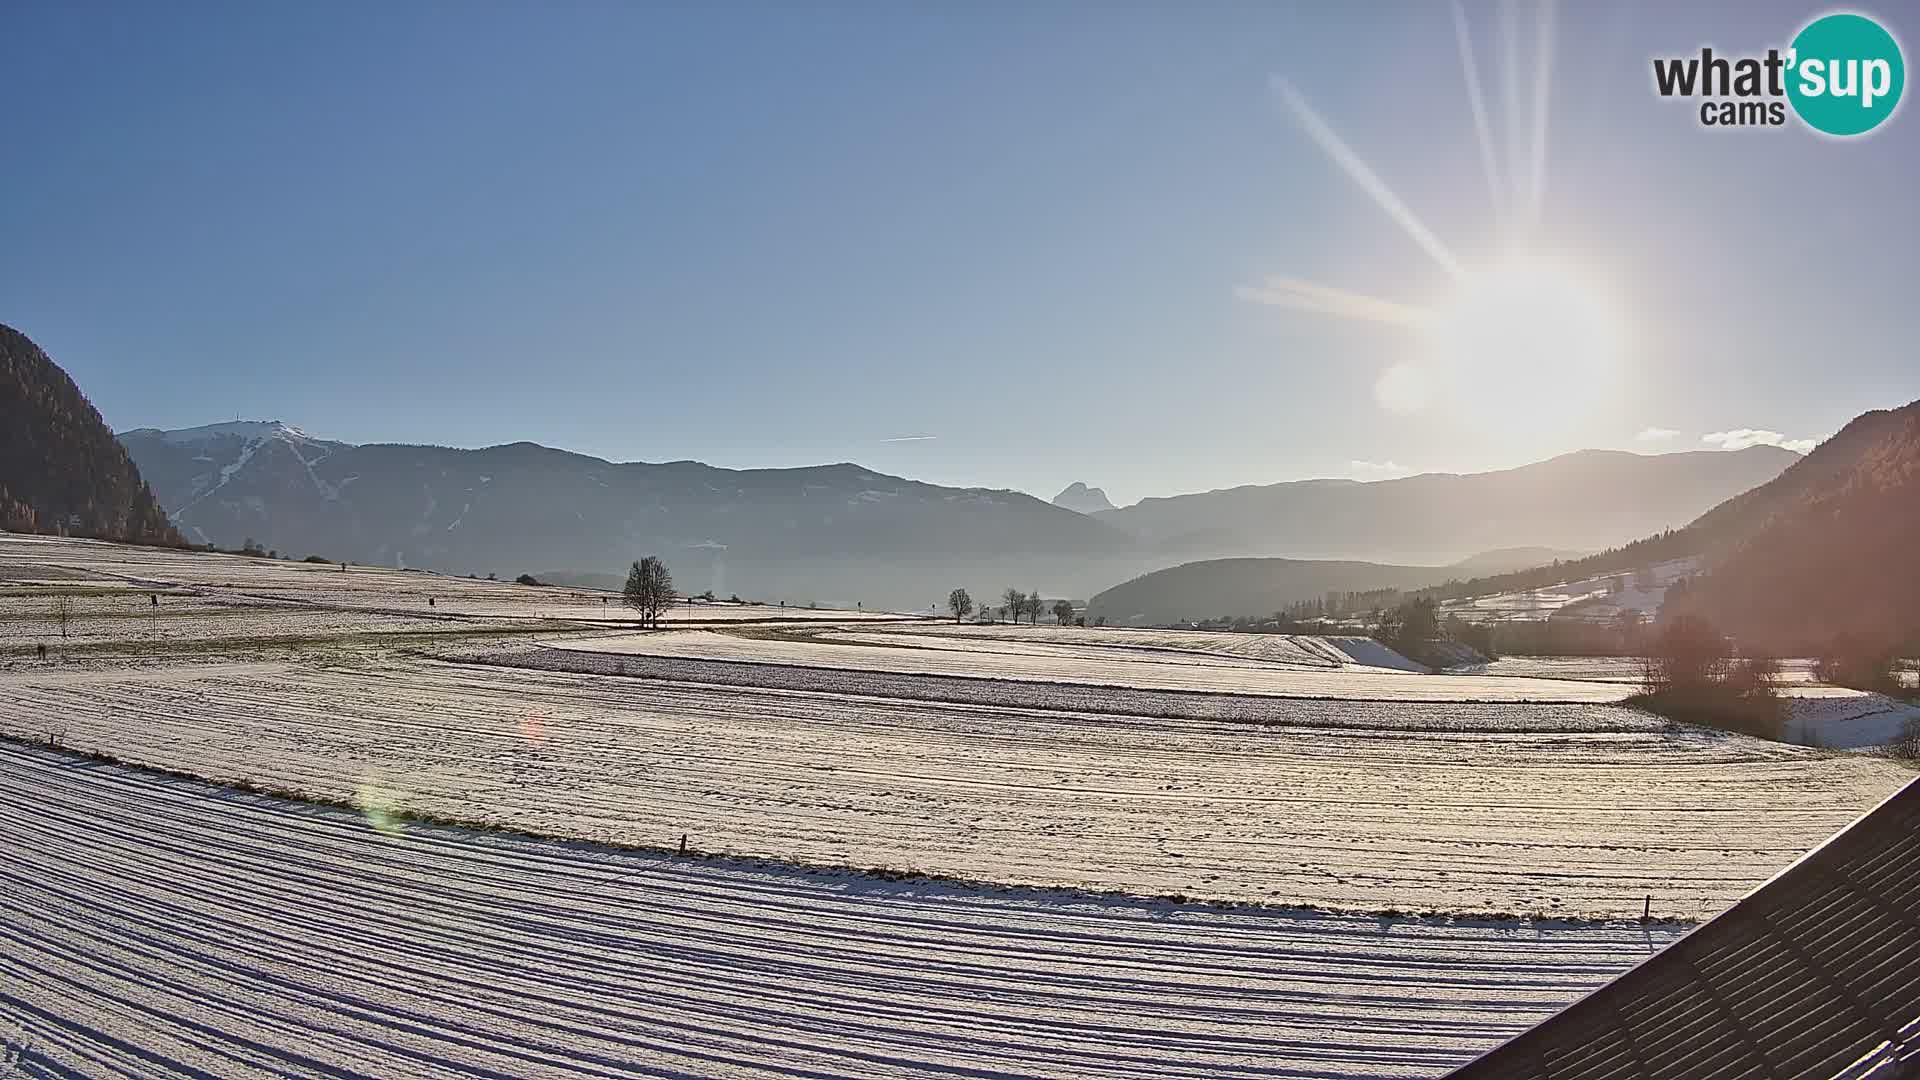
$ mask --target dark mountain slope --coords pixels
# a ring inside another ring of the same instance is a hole
[[[0,528],[25,532],[57,532],[143,543],[174,543],[179,539],[128,454],[72,379],[23,333],[0,324]]]
[[[1693,593],[1701,609],[1741,641],[1780,651],[1812,652],[1841,634],[1884,649],[1920,647],[1920,401],[1901,408],[1864,413],[1774,481],[1715,508],[1690,527],[1712,568]]]
[[[1427,591],[1439,600],[1539,588],[1598,575],[1626,572],[1667,560],[1695,558],[1703,570],[1688,590],[1685,610],[1708,617],[1745,646],[1786,655],[1819,652],[1844,635],[1870,651],[1920,651],[1920,401],[1899,408],[1866,412],[1771,481],[1724,501],[1682,529],[1668,531],[1589,557],[1536,569],[1453,582]]]

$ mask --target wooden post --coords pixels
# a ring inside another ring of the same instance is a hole
[[[1646,898],[1643,908],[1643,922],[1650,921],[1650,910],[1651,898],[1649,894]]]
[[[680,840],[679,849],[679,855],[684,856],[687,854],[688,837],[684,833]]]

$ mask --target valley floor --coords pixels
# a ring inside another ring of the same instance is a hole
[[[1713,915],[1911,778],[1897,762],[1681,726],[1613,703],[1631,688],[1550,666],[1514,676],[1409,674],[1372,643],[1056,627],[959,627],[922,620],[721,605],[681,608],[677,629],[646,633],[597,593],[0,534],[0,1077],[572,1077],[1435,1077],[1674,939],[1680,923]]]
[[[0,863],[0,1031],[25,1078],[64,1077],[1047,1077],[1418,1077],[1442,1073],[1661,947],[1679,931],[1662,925],[1448,922],[1213,910],[1189,905],[970,889],[645,855],[420,827],[381,831],[356,814],[247,795],[15,745],[0,745],[0,824],[9,856]]]
[[[1689,919],[1711,914],[1841,827],[1911,774],[1884,761],[1831,755],[1724,733],[1673,728],[1626,709],[1575,705],[1408,705],[1386,702],[1280,701],[1288,726],[897,699],[823,690],[768,689],[475,665],[385,655],[356,661],[213,664],[170,669],[21,673],[0,681],[0,734],[44,739],[206,777],[581,839],[670,847],[685,833],[698,849],[830,865],[922,871],[970,880],[1373,910],[1608,916],[1654,914]]]

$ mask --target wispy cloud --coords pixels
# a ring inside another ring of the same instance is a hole
[[[1709,433],[1702,436],[1702,442],[1726,450],[1737,450],[1759,445],[1775,446],[1803,454],[1811,451],[1817,443],[1814,439],[1788,439],[1780,432],[1763,429],[1742,428]]]
[[[879,439],[883,443],[901,443],[937,440],[938,436],[930,435],[909,435]]]
[[[1656,442],[1670,440],[1682,434],[1679,430],[1655,426],[1650,426],[1636,434],[1635,439],[1642,442]]]
[[[1381,462],[1353,460],[1349,464],[1349,471],[1354,477],[1362,479],[1382,479],[1406,475],[1412,470],[1390,460]]]

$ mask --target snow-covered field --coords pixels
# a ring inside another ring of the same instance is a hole
[[[1179,662],[1202,664],[1215,657],[1283,666],[1326,669],[1358,664],[1383,670],[1420,671],[1424,669],[1370,638],[1259,634],[1046,625],[956,624],[927,623],[905,628],[877,628],[831,635],[837,639],[938,648],[1037,652],[1047,644],[1078,652],[1090,647],[1127,652],[1107,652],[1099,655],[1154,659],[1140,654],[1173,653]]]
[[[1822,687],[1808,687],[1791,692],[1786,734],[1789,740],[1807,745],[1844,749],[1884,746],[1920,731],[1920,705],[1906,703],[1881,694]]]
[[[1643,681],[1642,661],[1636,657],[1604,656],[1600,657],[1503,657],[1479,668],[1484,674],[1495,675],[1607,682],[1637,685]],[[1789,686],[1809,683],[1813,679],[1811,658],[1783,659],[1777,683]]]
[[[256,642],[285,638],[303,639],[380,634],[460,633],[513,627],[519,620],[468,618],[316,606],[298,603],[219,598],[202,594],[96,591],[50,594],[42,590],[0,590],[0,654],[29,652],[35,646],[91,649],[117,644],[146,650],[219,641]],[[54,595],[64,595],[69,606],[64,628],[52,608]],[[149,598],[160,595],[157,607]]]
[[[1079,645],[1049,642],[1024,643],[1013,635],[985,648],[974,638],[954,639],[928,635],[915,647],[890,647],[880,635],[750,636],[691,630],[570,638],[554,647],[572,652],[683,658],[837,669],[1181,691],[1412,702],[1616,702],[1629,695],[1630,688],[1602,683],[1469,675],[1417,675],[1362,665],[1295,667],[1260,659],[1202,658],[1102,646],[1092,639]],[[975,644],[972,648],[942,647],[955,640]]]
[[[823,690],[764,689],[391,658],[322,666],[302,661],[16,675],[0,680],[0,732],[111,753],[130,761],[334,798],[362,797],[434,815],[586,839],[669,846],[685,833],[697,848],[855,867],[911,868],[975,880],[1374,910],[1636,915],[1649,894],[1656,914],[1692,918],[1716,911],[1876,802],[1911,773],[1881,759],[1830,755],[1718,732],[1678,731],[1642,713],[1595,705],[1449,705],[1268,699],[1286,727],[1040,708],[1013,695],[994,707]]]
[[[343,571],[339,564],[319,564],[0,533],[0,586],[12,585],[7,598],[23,610],[44,611],[56,590],[92,587],[127,591],[127,602],[145,605],[150,591],[161,591],[163,608],[173,599],[168,592],[192,593],[213,601],[244,604],[262,601],[409,616],[633,623],[634,617],[613,593],[552,586],[524,586],[513,583],[355,565]],[[663,620],[681,624],[832,621],[899,621],[913,617],[885,613],[690,601],[670,608]]]
[[[0,1039],[22,1048],[19,1076],[186,1078],[353,1076],[620,1077],[1431,1077],[1516,1032],[1674,939],[1673,927],[1342,918],[959,888],[653,856],[416,827],[383,833],[349,812],[310,808],[0,744]]]
[[[203,777],[353,803],[365,814],[315,808],[0,743],[0,1036],[27,1076],[632,1076],[688,1077],[1435,1076],[1672,939],[1672,929],[1562,920],[1709,916],[1852,820],[1912,774],[1898,763],[1677,726],[1612,704],[1633,689],[1608,671],[1544,662],[1506,674],[1421,675],[1371,641],[1053,627],[963,626],[865,613],[702,605],[674,609],[684,628],[637,634],[617,603],[584,591],[0,535],[0,733]],[[542,835],[543,840],[392,825],[395,810]],[[769,862],[667,858],[592,843],[671,849],[684,835],[694,850]],[[1826,711],[1856,707],[1816,686],[1793,691]],[[58,637],[53,597],[69,598],[68,637]],[[1252,904],[1228,911],[1166,897]]]

